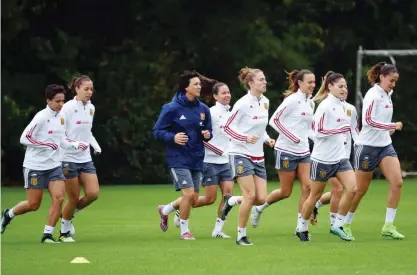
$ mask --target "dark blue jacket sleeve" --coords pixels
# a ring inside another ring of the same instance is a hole
[[[169,129],[171,125],[174,118],[174,114],[171,110],[171,106],[169,104],[165,104],[163,107],[158,119],[153,128],[153,134],[155,138],[162,141],[166,143],[174,143],[174,141],[175,133],[169,131]]]
[[[203,138],[206,142],[212,139],[213,135],[212,130],[212,125],[210,109],[206,106],[205,107],[205,121],[206,129],[203,130],[208,130],[210,133],[210,138],[208,139]]]

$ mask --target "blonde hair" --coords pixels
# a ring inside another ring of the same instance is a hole
[[[242,68],[239,72],[238,78],[242,85],[243,85],[248,89],[250,89],[249,82],[252,81],[256,73],[261,72],[263,72],[259,69],[254,69],[246,67],[244,68]]]
[[[342,78],[344,78],[344,76],[338,73],[336,73],[332,71],[328,71],[322,79],[322,84],[319,90],[313,99],[313,101],[318,102],[320,102],[324,100],[328,96],[329,92],[330,92],[328,86],[330,85],[328,84],[333,84],[338,80]]]
[[[310,74],[312,74],[312,72],[306,69],[303,69],[299,71],[298,70],[294,70],[290,72],[289,73],[285,71],[287,74],[288,75],[287,78],[289,81],[290,86],[289,87],[287,91],[282,94],[286,97],[296,92],[300,88],[298,82],[299,80],[303,81],[305,75]]]

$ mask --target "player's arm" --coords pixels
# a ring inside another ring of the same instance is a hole
[[[355,144],[358,139],[359,135],[359,130],[357,120],[358,119],[357,114],[356,108],[354,108],[352,109],[351,120],[351,132],[352,138]]]
[[[363,109],[366,110],[365,114],[362,119],[362,121],[363,125],[367,125],[371,127],[376,130],[383,130],[381,131],[390,130],[396,130],[396,123],[388,123],[382,122],[377,120],[376,111],[377,113],[378,104],[378,100],[377,100],[373,98],[365,98],[363,102]]]
[[[289,116],[293,109],[293,104],[291,104],[289,100],[284,100],[284,101],[277,109],[271,118],[269,122],[269,125],[275,129],[279,134],[284,136],[288,139],[295,143],[299,143],[301,140],[297,135],[284,126],[286,120],[290,119]]]
[[[327,112],[326,108],[321,108],[319,107],[316,112],[314,116],[314,129],[316,137],[322,137],[339,134],[345,133],[349,131],[350,131],[350,126],[349,124],[345,124],[340,126],[330,122],[333,121],[329,119],[329,113],[331,112]]]
[[[213,135],[212,130],[212,119],[211,114],[209,108],[205,106],[205,115],[204,124],[205,126],[203,130],[202,131],[203,138],[205,142],[207,142],[212,139]]]
[[[231,113],[223,128],[224,131],[226,135],[227,135],[236,142],[245,143],[247,142],[247,136],[243,134],[238,130],[241,119],[244,116],[245,112],[244,107],[246,107],[242,104],[235,104]]]
[[[171,109],[171,108],[170,104],[165,104],[163,107],[161,112],[153,128],[153,134],[155,138],[162,141],[166,143],[174,143],[175,135],[174,133],[170,131],[170,128],[172,124],[174,117],[174,113]]]
[[[23,132],[20,138],[20,143],[28,147],[39,148],[48,148],[53,150],[57,150],[58,149],[58,145],[52,142],[48,142],[44,141],[47,139],[46,133],[42,133],[40,130],[45,123],[46,119],[44,118],[38,113],[33,119]]]

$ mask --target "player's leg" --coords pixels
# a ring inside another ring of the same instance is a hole
[[[331,227],[331,233],[337,235],[343,240],[348,241],[355,240],[349,231],[347,234],[343,227],[347,214],[351,206],[351,203],[357,191],[356,180],[355,174],[352,169],[351,165],[348,160],[342,160],[339,164],[338,171],[336,175],[337,178],[343,186],[346,191],[343,194],[338,206],[338,213],[336,219],[334,223]]]
[[[252,207],[250,221],[252,226],[255,228],[259,225],[259,220],[262,212],[266,207],[271,205],[266,201],[269,196],[267,193],[267,177],[265,167],[265,162],[255,163],[255,178],[254,176],[255,184],[255,193],[256,195],[254,205],[256,205]]]
[[[81,164],[79,178],[84,190],[84,195],[79,199],[77,204],[76,211],[79,211],[85,208],[98,199],[99,193],[99,184],[98,179],[94,165],[92,161]]]
[[[382,159],[380,163],[380,167],[385,177],[389,182],[389,190],[388,194],[386,214],[385,223],[382,229],[382,236],[387,239],[392,239],[399,240],[404,239],[404,235],[398,232],[393,224],[400,199],[401,195],[401,189],[403,184],[400,164],[398,158],[393,156],[387,156]]]
[[[312,213],[312,215],[310,219],[310,223],[313,225],[316,225],[318,221],[317,222],[317,218],[319,213],[319,209],[323,206],[329,204],[331,200],[331,192],[325,192],[316,203]]]
[[[47,187],[51,198],[51,204],[48,211],[47,223],[45,226],[42,239],[42,242],[49,242],[51,243],[56,241],[52,236],[57,222],[62,212],[62,206],[65,195],[65,178],[62,171],[62,167],[58,167],[50,172],[47,179],[49,183]],[[65,240],[67,242],[73,242],[74,240],[70,237]],[[60,235],[60,240],[64,241],[61,237]]]
[[[228,177],[221,177],[220,184],[220,188],[222,196],[222,198],[219,204],[215,226],[212,232],[212,237],[221,238],[230,238],[230,236],[229,236],[223,232],[223,228],[225,220],[222,219],[222,209],[224,208],[225,202],[225,198],[230,200],[232,196],[234,182],[231,175]],[[243,197],[239,196],[237,196],[241,198],[237,200],[237,203],[240,204],[242,200]]]
[[[7,226],[15,216],[23,215],[28,212],[37,211],[41,204],[43,195],[43,191],[40,180],[40,176],[39,171],[35,171],[25,168],[24,167],[23,171],[25,187],[26,188],[27,200],[19,202],[19,203],[10,209],[4,209],[2,213],[1,222],[1,234],[3,234]]]
[[[331,190],[330,211],[330,225],[331,227],[334,223],[337,215],[338,210],[338,206],[342,197],[344,192],[344,187],[336,177],[329,180],[331,184]]]
[[[301,193],[299,201],[298,213],[297,218],[297,224],[298,224],[301,218],[301,211],[305,201],[309,197],[311,190],[310,168],[310,162],[309,157],[303,159],[298,163],[297,172],[298,179],[300,180],[301,189]]]
[[[365,195],[368,190],[373,176],[373,172],[378,163],[376,159],[378,154],[379,149],[374,147],[359,145],[355,145],[354,165],[357,190],[356,194],[352,200],[350,209],[346,216],[346,218],[343,227],[345,231],[348,235],[353,236],[351,226],[353,219],[355,213],[359,205],[361,200]]]
[[[240,196],[233,196],[231,193],[229,194],[224,193],[223,198],[224,203],[222,208],[221,209],[221,214],[220,218],[224,221],[226,220],[228,214],[234,206],[241,203],[244,197]],[[229,168],[223,172],[222,173],[224,182],[225,181],[230,181],[233,185],[236,172],[236,167],[234,164],[235,156],[231,155],[233,156],[230,156],[230,163],[224,165],[229,165]]]
[[[75,233],[72,223],[72,219],[78,203],[80,196],[80,184],[79,179],[80,171],[78,163],[68,162],[63,162],[62,167],[63,173],[66,179],[65,186],[67,196],[67,200],[64,204],[62,212],[61,221],[61,231],[60,240],[62,235],[65,238],[69,237],[73,237]]]
[[[238,236],[236,242],[239,245],[252,245],[252,243],[247,239],[246,230],[247,225],[251,209],[254,203],[256,194],[255,188],[254,175],[246,175],[237,177],[237,181],[240,187],[243,197],[242,203],[239,208],[238,227]]]

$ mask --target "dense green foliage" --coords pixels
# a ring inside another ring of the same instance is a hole
[[[282,93],[287,85],[285,71],[297,68],[309,68],[315,72],[317,80],[329,69],[346,74],[351,91],[350,102],[354,99],[354,78],[357,48],[361,45],[368,49],[403,48],[417,48],[417,0],[377,0],[369,1],[335,0],[298,1],[294,0],[264,1],[192,1],[188,0],[146,1],[47,1],[9,0],[2,5],[2,178],[20,179],[24,149],[18,142],[21,132],[36,111],[44,107],[43,92],[45,85],[52,83],[65,84],[74,74],[81,73],[92,76],[96,90],[93,100],[97,110],[94,133],[103,150],[103,154],[95,160],[102,181],[139,183],[162,182],[166,179],[164,155],[161,145],[152,138],[151,129],[163,104],[172,98],[178,73],[185,69],[193,68],[205,75],[229,83],[235,100],[246,92],[240,87],[236,77],[240,68],[245,66],[262,68],[268,78],[268,96],[271,101],[271,115],[282,99]],[[417,70],[417,57],[396,58],[401,76],[394,98],[395,118],[404,121],[404,132],[395,135],[395,144],[401,159],[410,163],[417,152],[417,146],[408,146],[416,132],[417,125],[413,124],[415,95],[413,77]],[[377,58],[365,58],[363,68],[382,60]],[[272,153],[267,150],[268,164],[273,165]],[[368,86],[363,85],[363,93]],[[271,176],[275,173],[270,167]]]

